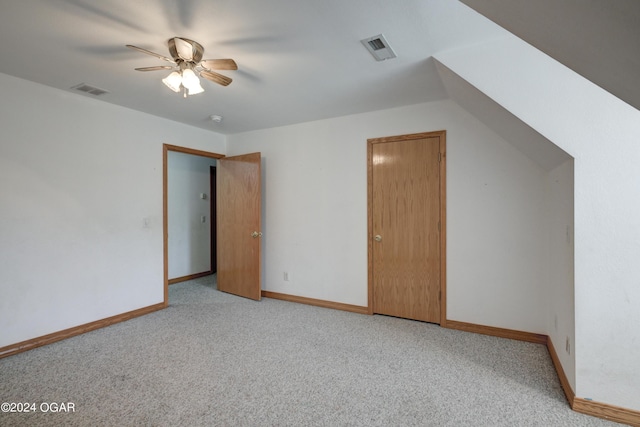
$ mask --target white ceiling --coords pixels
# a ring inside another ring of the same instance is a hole
[[[477,43],[503,35],[504,31],[458,1],[448,0],[205,0],[0,0],[0,72],[64,90],[83,82],[110,91],[96,99],[221,133],[228,134],[401,106],[446,98],[447,94],[431,56],[437,52]],[[613,8],[614,12],[597,14],[611,4],[640,4],[637,0],[572,0],[535,2],[518,0],[519,8],[507,8],[508,1],[466,0],[473,6],[517,34],[545,33],[552,42],[555,34],[564,43],[555,57],[562,62],[564,44],[579,45],[586,26],[599,37],[597,43],[584,48],[590,64],[602,57],[612,43],[638,34],[640,13],[629,16],[620,24],[618,17],[623,9]],[[192,38],[205,46],[205,58],[234,58],[240,70],[222,72],[235,80],[228,88],[203,80],[204,93],[184,99],[164,86],[160,81],[168,72],[136,72],[133,68],[167,64],[158,59],[126,48],[127,43],[169,56],[165,41],[174,36]],[[618,61],[607,79],[618,81],[617,91],[627,93],[624,88],[632,84],[639,91],[637,68],[640,50],[628,51],[638,46],[640,37],[615,49],[618,58],[624,53],[633,57],[625,62]],[[385,36],[399,57],[383,62],[376,62],[359,41],[381,33]],[[544,19],[554,8],[566,14],[571,11],[572,24],[563,30],[556,19]],[[221,123],[213,123],[208,118],[214,114],[225,116]],[[593,30],[594,13],[604,21]],[[603,30],[611,31],[617,25],[624,25],[610,36]],[[535,32],[538,20],[546,22]]]
[[[383,0],[138,0],[0,0],[0,58],[0,72],[64,90],[83,82],[110,92],[96,99],[225,134],[271,127],[442,99],[447,97],[431,56],[436,52],[498,36],[501,32],[474,11],[454,0],[405,0],[398,2]],[[205,46],[205,58],[234,58],[240,70],[222,72],[235,80],[229,87],[223,87],[207,81],[202,82],[205,92],[185,99],[160,83],[168,71],[146,72],[133,71],[135,67],[166,65],[162,60],[125,48],[128,43],[168,56],[166,40],[174,36],[192,38]],[[385,36],[399,57],[377,63],[359,40],[381,33]],[[208,120],[212,114],[222,115],[224,119],[219,125]]]

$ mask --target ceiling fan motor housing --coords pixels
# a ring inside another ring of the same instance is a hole
[[[186,38],[178,37],[173,37],[168,40],[168,46],[170,54],[176,62],[186,61],[189,62],[198,63],[202,60],[204,52],[203,46],[197,42]]]

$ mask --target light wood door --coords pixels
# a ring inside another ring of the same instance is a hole
[[[261,300],[261,181],[260,152],[224,158],[218,160],[216,172],[217,190],[217,281],[218,290],[256,300]]]
[[[441,181],[441,164],[444,152],[444,132],[435,132],[369,140],[369,160],[370,276],[373,312],[382,314],[441,324],[441,277],[442,255],[441,234],[442,220],[441,191],[444,187]]]

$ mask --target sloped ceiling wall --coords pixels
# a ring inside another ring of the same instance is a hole
[[[460,0],[464,3],[566,66],[636,108],[640,110],[640,2],[636,0],[485,0]]]
[[[438,61],[435,62],[444,85],[450,97],[459,105],[519,150],[544,170],[551,171],[572,157],[568,154],[521,120]]]

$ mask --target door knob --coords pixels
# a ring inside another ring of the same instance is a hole
[[[380,235],[375,235],[374,240],[378,242],[380,242],[382,240],[382,236]]]
[[[262,237],[262,232],[260,232],[254,231],[251,235],[251,237],[255,238],[260,237]]]

